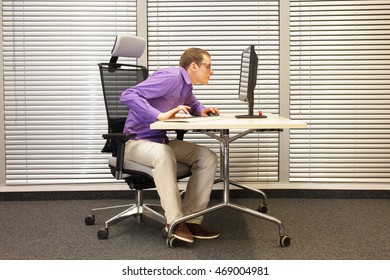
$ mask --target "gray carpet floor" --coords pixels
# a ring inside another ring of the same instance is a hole
[[[292,240],[291,246],[283,248],[278,245],[278,227],[274,224],[234,210],[226,208],[211,213],[205,216],[203,225],[219,230],[222,235],[216,240],[197,240],[192,244],[184,245],[173,249],[167,247],[161,236],[161,225],[146,218],[143,223],[137,224],[134,218],[126,220],[110,228],[110,237],[106,240],[99,240],[95,234],[111,213],[105,213],[98,217],[95,225],[89,226],[84,225],[84,219],[92,208],[127,203],[125,199],[100,199],[12,200],[0,200],[0,222],[1,226],[0,243],[0,260],[91,260],[95,259],[108,260],[148,259],[153,260],[171,260],[175,259],[188,260],[206,259],[217,260],[253,259],[276,260],[390,260],[390,200],[377,198],[373,199],[303,198],[281,198],[268,199],[268,214],[276,217],[282,221],[286,231]],[[231,201],[256,210],[260,200],[255,198],[235,198]],[[217,203],[221,200],[214,198],[210,204]],[[151,202],[158,202],[155,198]]]

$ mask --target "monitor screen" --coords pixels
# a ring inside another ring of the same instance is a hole
[[[265,116],[253,113],[254,101],[254,90],[256,86],[257,80],[258,57],[255,51],[254,45],[251,45],[242,52],[241,61],[240,77],[239,86],[238,96],[240,101],[247,102],[248,106],[248,115],[239,115],[235,117],[240,118],[252,118],[256,117],[256,118],[260,117],[264,118]]]

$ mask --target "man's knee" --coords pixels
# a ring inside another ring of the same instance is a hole
[[[201,145],[199,155],[200,153],[200,160],[206,163],[207,163],[207,165],[211,167],[213,166],[217,166],[218,161],[218,157],[217,156],[213,151],[206,147],[202,146]]]

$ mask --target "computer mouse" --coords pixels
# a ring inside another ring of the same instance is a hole
[[[209,111],[208,116],[216,116],[218,115],[212,112],[210,112]]]

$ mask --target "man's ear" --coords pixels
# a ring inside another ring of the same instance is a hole
[[[194,62],[193,61],[190,65],[190,69],[193,71],[195,71],[197,67],[197,64]]]

